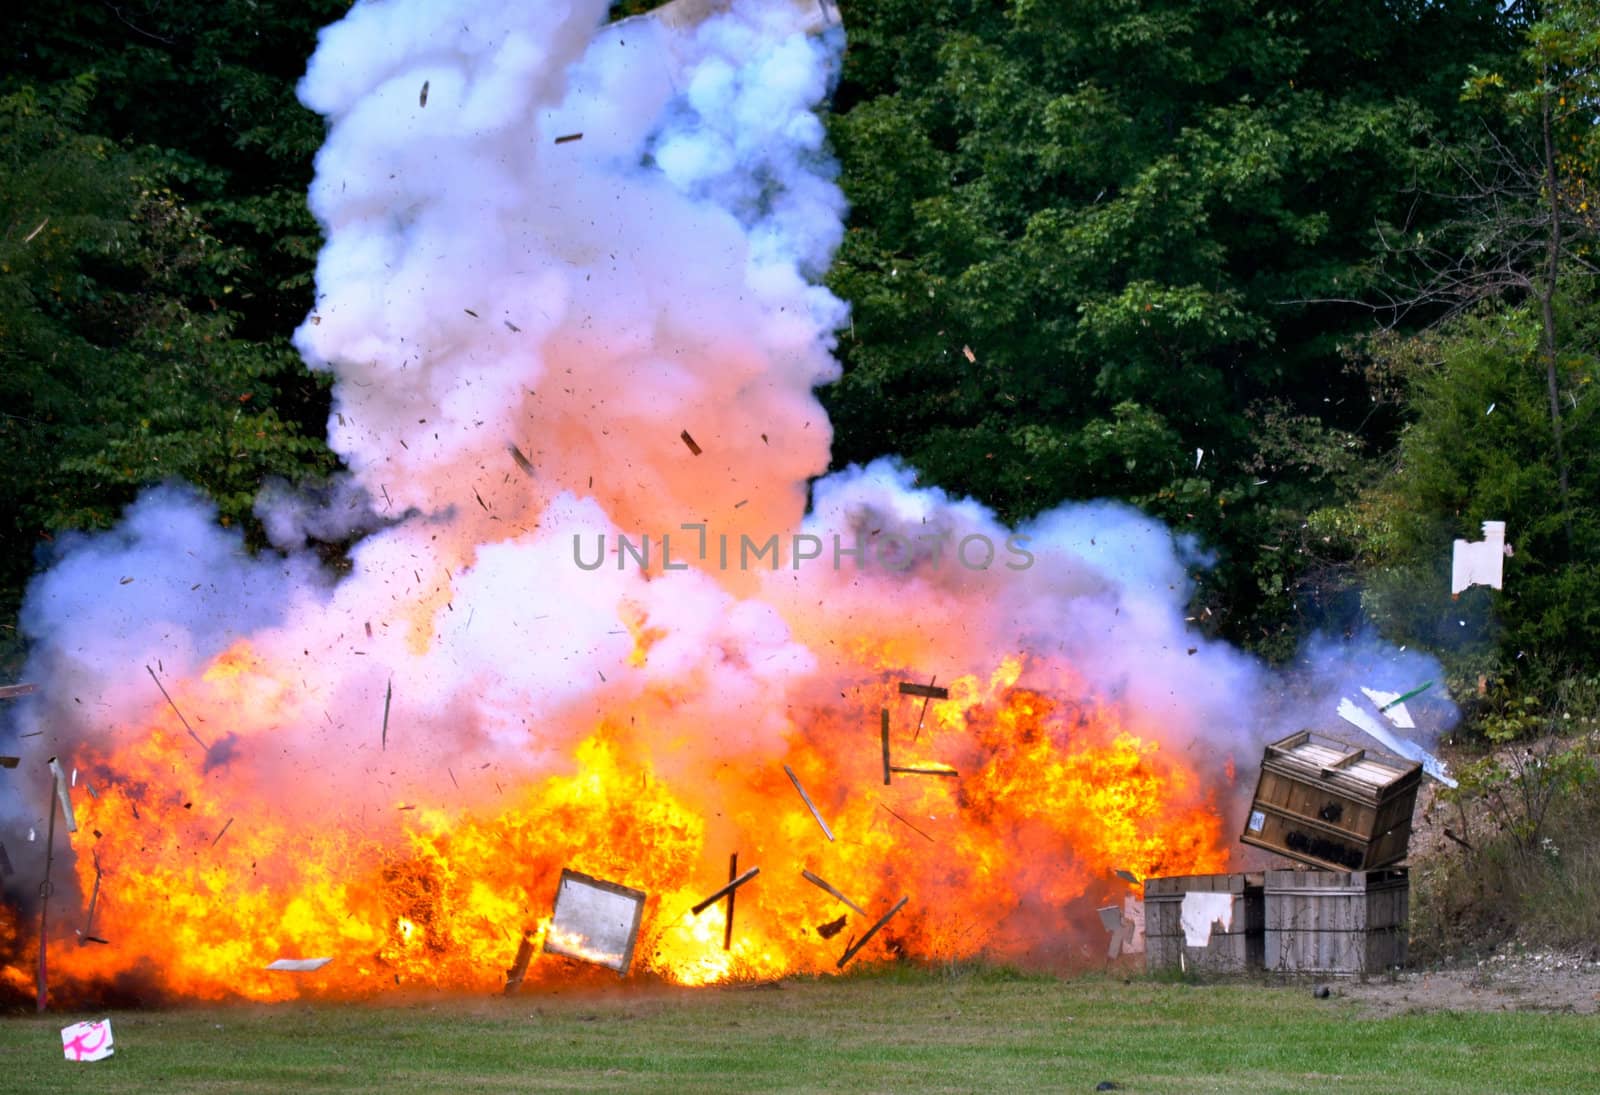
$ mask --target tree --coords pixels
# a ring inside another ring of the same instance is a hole
[[[1221,549],[1211,607],[1235,611],[1227,629],[1237,638],[1283,639],[1293,621],[1293,559],[1305,514],[1337,494],[1346,475],[1303,476],[1263,453],[1353,452],[1357,431],[1374,428],[1358,380],[1342,370],[1338,347],[1369,323],[1365,308],[1293,302],[1362,296],[1379,275],[1377,227],[1405,219],[1407,190],[1427,167],[1426,134],[1464,121],[1456,90],[1468,63],[1502,56],[1509,39],[1494,3],[1279,5],[1269,11],[1248,0],[1201,6],[1178,2],[991,5],[968,0],[921,4],[883,0],[849,9],[850,44],[831,129],[854,214],[831,283],[854,307],[854,326],[843,338],[844,379],[824,396],[836,425],[840,463],[897,450],[941,486],[974,495],[1016,519],[1068,498],[1111,494],[1129,499]],[[1275,424],[1294,433],[1274,440],[1258,432]]]
[[[81,131],[96,89],[93,78],[85,76],[56,87],[22,87],[0,98],[0,362],[0,515],[0,548],[6,563],[0,586],[4,615],[12,619],[37,549],[61,529],[106,526],[143,484],[183,478],[209,493],[227,521],[248,521],[256,488],[269,473],[293,479],[327,472],[332,462],[324,445],[275,412],[275,388],[302,369],[284,344],[237,338],[238,315],[222,306],[246,257],[211,235],[206,224],[168,185],[172,164],[151,150],[134,150]]]

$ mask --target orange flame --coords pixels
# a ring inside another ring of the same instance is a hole
[[[309,814],[282,806],[283,790],[239,763],[212,766],[167,708],[116,735],[110,753],[75,760],[99,791],[78,803],[77,879],[85,894],[103,870],[93,932],[111,945],[73,946],[69,926],[52,943],[53,978],[83,989],[137,969],[174,995],[203,1000],[367,995],[398,984],[485,991],[499,987],[525,929],[542,944],[558,876],[565,866],[649,893],[633,969],[685,985],[833,970],[847,943],[908,892],[914,900],[861,956],[1028,958],[1091,935],[1084,912],[1116,891],[1110,872],[1123,867],[1143,875],[1221,871],[1228,866],[1217,809],[1189,768],[1109,707],[1064,701],[1020,685],[1025,663],[1010,657],[986,679],[962,677],[914,729],[921,703],[894,695],[891,673],[854,692],[865,700],[795,715],[787,754],[758,767],[662,777],[652,762],[648,727],[606,718],[575,751],[571,771],[503,789],[502,802],[466,808],[401,803],[384,819]],[[213,660],[196,685],[173,688],[174,698],[251,748],[261,743],[284,714],[288,685],[243,642]],[[738,891],[732,947],[723,949],[726,900],[692,916],[689,908],[727,881],[718,874],[730,846],[762,873]],[[896,765],[957,768],[958,779],[902,774],[883,786],[877,707],[891,708]],[[838,839],[830,843],[781,770],[791,765]],[[533,982],[573,976],[570,960],[541,955],[527,976]],[[334,959],[312,973],[266,972],[267,962],[283,956]],[[829,881],[867,913],[862,917],[801,876],[804,868]],[[15,958],[3,973],[14,990],[32,982]],[[818,930],[841,916],[849,917],[842,938]]]

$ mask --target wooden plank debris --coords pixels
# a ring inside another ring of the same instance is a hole
[[[948,699],[948,689],[940,688],[935,688],[937,676],[931,677],[926,689],[929,693],[937,691],[940,695],[923,694],[923,702],[913,736],[914,744],[920,737],[920,732],[923,727],[929,703],[933,698]],[[900,689],[902,694],[907,694],[907,685],[902,682]],[[918,693],[912,691],[913,696]]]
[[[235,819],[231,816],[214,839],[212,843],[211,847],[215,847],[226,833]]]
[[[681,432],[680,437],[692,454],[696,456],[701,455],[703,451],[686,429]]]
[[[846,915],[842,915],[835,920],[815,927],[818,935],[825,939],[831,938],[844,929],[848,919]]]
[[[931,836],[894,810],[879,801],[878,805],[887,812],[926,839],[931,842],[935,842]]]
[[[419,108],[425,108],[428,100],[429,87],[430,81],[425,80],[421,87],[419,95]]]
[[[891,766],[890,771],[894,773],[905,774],[956,777],[960,776],[958,770],[947,768],[937,768],[906,766]]]
[[[891,784],[891,774],[892,770],[890,758],[889,733],[889,713],[887,708],[882,708],[881,712],[880,731],[882,754],[883,784],[887,786]]]
[[[808,870],[803,869],[801,873],[806,880],[825,891],[857,913],[863,916],[867,915],[864,909],[851,900],[835,887]]]
[[[1113,872],[1119,878],[1133,885],[1142,885],[1141,880],[1132,872],[1126,869],[1118,869]]]
[[[3,842],[0,842],[0,877],[7,877],[15,873],[14,868],[5,849]]]
[[[535,474],[534,466],[515,444],[509,444],[508,448],[513,461],[522,472],[530,478],[534,478]]]
[[[17,767],[20,762],[21,757],[6,755],[0,757],[0,768],[13,769]]]
[[[909,899],[908,895],[902,897],[886,914],[870,927],[864,935],[846,950],[844,954],[836,964],[836,968],[842,968],[874,937],[876,933],[906,905]]]
[[[204,750],[208,753],[210,747],[202,740],[190,725],[167,691],[154,670],[147,665],[147,670],[152,678],[190,736]]]
[[[899,694],[904,695],[943,700],[949,698],[949,693],[947,688],[941,686],[925,685],[907,682],[900,682],[898,686]]]
[[[0,699],[14,699],[37,692],[37,685],[30,683],[20,683],[18,684],[0,686]]]
[[[834,834],[822,817],[793,771],[788,765],[783,765],[785,772],[814,818],[822,829],[830,842],[835,840]]]
[[[725,896],[731,896],[736,889],[750,881],[760,873],[760,867],[753,867],[741,874],[697,904],[690,910],[692,915],[698,915],[711,905]]]
[[[583,136],[583,132],[577,132],[556,137],[554,143],[558,145],[581,140]]]
[[[94,854],[93,861],[95,876],[91,898],[86,915],[84,927],[80,933],[79,946],[98,939],[93,934],[93,927],[102,876],[102,869],[98,861],[98,855]]]
[[[528,967],[534,952],[533,934],[532,930],[524,930],[515,955],[513,964],[507,972],[507,980],[504,990],[504,995],[513,995],[519,990],[525,978]]]
[[[730,950],[736,903],[736,890],[729,889],[727,896],[727,904],[723,946],[725,951]],[[730,885],[737,879],[737,852],[730,853],[729,872]]]
[[[387,732],[389,721],[392,697],[392,676],[386,686],[386,691],[382,725],[380,747],[382,751],[386,751]]]

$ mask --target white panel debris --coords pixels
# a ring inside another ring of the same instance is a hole
[[[1415,724],[1404,703],[1394,703],[1400,697],[1400,693],[1380,691],[1362,686],[1361,690],[1388,719],[1396,726],[1403,729],[1415,729]]]
[[[544,951],[603,965],[625,975],[630,964],[647,895],[643,892],[568,870],[563,870],[551,920],[544,942]]]
[[[1376,720],[1360,708],[1352,699],[1342,698],[1337,710],[1341,718],[1373,737],[1399,756],[1421,763],[1425,772],[1445,785],[1453,788],[1459,785],[1450,775],[1443,762],[1413,742],[1391,733]]]
[[[74,1024],[60,1030],[65,1059],[75,1061],[97,1061],[113,1056],[113,1036],[110,1018],[98,1021],[87,1021]]]
[[[59,801],[65,823],[68,831],[73,833],[77,832],[77,828],[65,774],[56,757],[50,757],[48,765],[54,780],[54,788]]]
[[[1191,891],[1184,893],[1180,913],[1181,925],[1187,946],[1208,947],[1214,925],[1220,925],[1220,930],[1225,933],[1231,929],[1233,910],[1233,895],[1228,892]]]
[[[1484,540],[1477,543],[1455,539],[1452,570],[1452,594],[1458,594],[1473,585],[1486,585],[1496,589],[1502,589],[1503,560],[1513,552],[1505,543],[1505,521],[1485,521],[1482,525]]]
[[[302,959],[281,958],[270,963],[265,969],[274,971],[305,972],[315,971],[332,961],[332,957],[319,957]]]

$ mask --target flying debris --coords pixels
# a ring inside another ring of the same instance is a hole
[[[1391,733],[1349,698],[1342,698],[1336,710],[1341,718],[1376,739],[1397,755],[1421,764],[1424,772],[1452,789],[1460,785],[1452,778],[1443,762],[1415,743]]]
[[[295,972],[310,972],[318,970],[332,961],[331,956],[305,959],[279,958],[263,968],[270,971]]]
[[[869,928],[863,936],[848,948],[836,964],[837,968],[843,968],[909,901],[909,895],[902,897],[890,910]]]
[[[833,832],[824,820],[795,774],[788,765],[784,765],[784,771],[816,821],[830,842],[836,840]]]
[[[61,1029],[61,1036],[65,1059],[73,1061],[90,1062],[106,1059],[114,1055],[114,1040],[110,1018],[101,1020],[80,1022]]]
[[[561,874],[550,923],[544,941],[544,951],[608,967],[625,976],[631,964],[647,894],[642,891],[603,880],[565,868]]]

